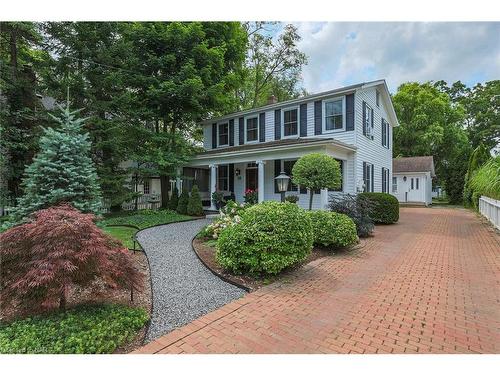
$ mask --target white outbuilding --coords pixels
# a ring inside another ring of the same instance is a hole
[[[417,157],[403,157],[393,159],[392,194],[397,198],[400,203],[419,204],[428,205],[432,203],[432,179],[435,175],[433,156],[421,156]]]

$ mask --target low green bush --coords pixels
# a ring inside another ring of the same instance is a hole
[[[109,305],[100,305],[84,306],[64,312],[38,316],[12,322],[12,323],[0,325],[0,353],[7,354],[14,354],[18,353],[29,354],[43,353],[48,354],[73,354],[112,353],[120,346],[134,338],[137,333],[145,324],[148,320],[148,314],[143,309],[111,304]]]
[[[187,214],[193,216],[202,216],[204,213],[201,199],[197,185],[193,185],[189,198],[187,206]]]
[[[372,219],[370,217],[371,206],[373,205],[371,201],[364,197],[351,194],[342,194],[340,195],[331,195],[330,200],[329,207],[331,211],[347,215],[349,217],[353,220],[356,226],[358,237],[367,237],[372,233],[374,226]]]
[[[188,214],[187,213],[187,208],[189,200],[189,194],[187,190],[185,189],[183,189],[178,201],[178,204],[176,209],[177,213],[184,215]]]
[[[250,207],[244,210],[238,223],[227,227],[221,232],[217,242],[216,251],[216,259],[223,267],[236,274],[246,273],[253,274],[277,274],[285,268],[298,263],[305,259],[312,249],[313,240],[311,220],[300,207],[289,202],[283,203],[268,201]]]
[[[334,248],[343,247],[351,245],[358,241],[356,226],[353,220],[346,215],[337,213],[320,210],[315,211],[308,211],[307,213],[312,222],[313,236],[313,240],[315,245]]]
[[[396,197],[390,194],[386,193],[381,193],[372,192],[368,193],[362,193],[357,196],[359,197],[368,199],[371,203],[370,214],[370,218],[376,223],[380,223],[387,224],[396,223],[399,219],[399,203]]]
[[[152,226],[188,220],[192,219],[190,216],[178,214],[177,212],[169,210],[159,209],[161,210],[150,210],[128,211],[121,212],[117,214],[109,214],[105,216],[105,218],[97,222],[98,227],[104,227],[110,225],[131,225],[139,228],[140,229],[144,229]]]

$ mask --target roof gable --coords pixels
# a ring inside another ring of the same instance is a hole
[[[435,176],[435,172],[434,165],[433,156],[419,156],[417,157],[402,157],[393,159],[393,173],[423,172],[430,172],[433,177]]]

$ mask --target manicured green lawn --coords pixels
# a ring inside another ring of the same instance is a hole
[[[137,231],[153,226],[175,222],[190,220],[193,217],[185,215],[181,215],[173,211],[167,210],[143,210],[139,211],[128,211],[104,215],[106,216],[96,224],[113,237],[121,241],[127,248],[132,249],[133,247],[133,237]],[[136,248],[140,250],[140,245],[136,242]],[[127,225],[134,226],[129,228]]]
[[[185,215],[181,215],[173,211],[167,210],[143,210],[139,211],[123,212],[106,215],[104,219],[99,222],[99,226],[116,225],[132,225],[140,229],[144,229],[152,226],[171,223],[174,222],[190,220],[193,217]]]
[[[84,306],[66,311],[19,320],[6,325],[0,325],[0,353],[6,354],[23,353],[35,354],[40,353],[51,354],[68,353],[112,353],[119,347],[134,338],[136,334],[148,321],[148,315],[144,309],[108,304],[102,305]]]
[[[130,249],[133,249],[134,245],[133,237],[138,230],[136,228],[123,226],[119,226],[117,227],[106,227],[102,228],[103,231],[110,235],[114,238],[120,240],[124,246]],[[140,247],[136,241],[136,248],[140,250]]]

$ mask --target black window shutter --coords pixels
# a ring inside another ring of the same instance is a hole
[[[320,100],[314,102],[314,123],[315,135],[319,135],[322,134],[322,101]]]
[[[275,135],[275,140],[277,140],[281,139],[281,109],[277,109],[276,111],[275,109],[275,114],[274,119],[275,119],[274,123]]]
[[[243,145],[244,143],[244,119],[245,118],[241,117],[239,119],[239,145]]]
[[[230,164],[229,165],[228,171],[229,175],[229,192],[230,190],[233,194],[234,192],[234,164],[232,163]]]
[[[230,119],[229,122],[229,144],[230,146],[234,146],[234,138],[235,134],[234,127],[234,119]]]
[[[216,148],[217,146],[217,125],[218,124],[214,123],[212,125],[212,148]]]
[[[366,106],[366,102],[364,100],[362,103],[362,119],[363,135],[366,135],[366,126],[365,122],[366,116],[366,110],[367,110]]]
[[[386,193],[385,188],[385,168],[383,167],[381,168],[382,178],[382,192]]]
[[[386,146],[386,136],[385,138],[386,130],[385,123],[384,119],[381,119],[382,135],[382,145],[385,146]]]
[[[259,114],[259,142],[265,142],[265,112]]]
[[[390,127],[388,122],[386,120],[386,136],[387,142],[386,141],[387,145],[386,143],[387,148],[390,148]]]
[[[280,159],[276,159],[275,161],[274,159],[274,176],[276,177],[280,174],[281,170],[281,161]],[[274,186],[274,191],[275,193],[279,193],[277,185],[275,181],[276,180],[273,180]]]
[[[300,105],[300,137],[306,137],[307,135],[307,104],[305,103]]]
[[[346,131],[353,131],[354,129],[354,94],[348,94],[350,95],[346,95]]]
[[[372,165],[370,169],[371,169],[371,188],[370,192],[374,192],[374,166]]]
[[[371,127],[372,133],[371,131],[372,136],[371,134],[371,139],[374,139],[374,131],[373,133],[374,125],[374,110],[372,109],[370,109],[371,113]]]
[[[363,162],[363,181],[365,185],[364,190],[365,192],[368,191],[368,187],[366,183],[367,181],[367,175],[366,171],[367,167],[367,163],[365,162]]]

